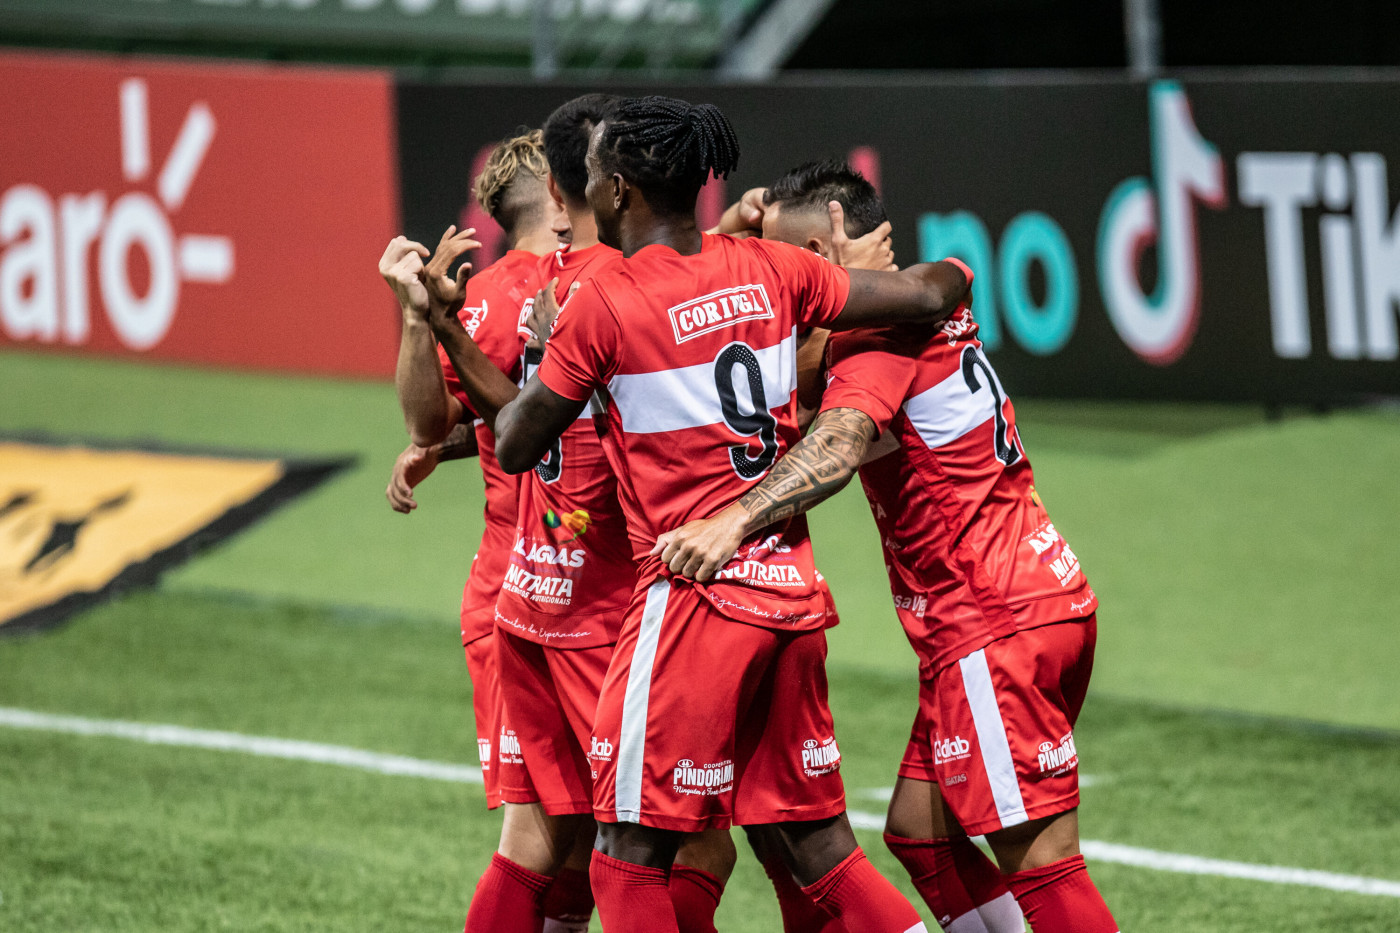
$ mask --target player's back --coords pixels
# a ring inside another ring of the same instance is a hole
[[[578,398],[585,386],[606,386],[608,439],[634,544],[643,559],[641,581],[648,583],[663,571],[659,560],[647,554],[659,533],[714,514],[743,495],[797,439],[795,346],[798,327],[828,322],[844,305],[849,285],[845,273],[816,256],[783,244],[705,235],[701,253],[683,256],[667,246],[650,245],[583,287],[561,315],[540,375],[552,389]],[[812,610],[815,577],[805,523],[800,520],[773,529],[767,539],[753,542],[704,589],[717,607],[738,619],[788,628],[819,627],[825,613]]]
[[[888,428],[860,468],[861,480],[881,534],[898,611],[927,673],[993,639],[1017,630],[1089,614],[1097,604],[1074,554],[1052,523],[1035,489],[1033,474],[1017,429],[1015,410],[983,350],[972,314],[964,309],[944,326],[938,338],[923,344],[898,331],[880,330],[834,335],[830,344],[831,380],[822,407],[889,408]]]
[[[592,411],[587,408],[553,445],[537,467],[522,477],[501,598],[497,605],[496,622],[523,638],[557,646],[587,647],[614,643],[636,574],[617,491],[617,482],[592,421]],[[562,302],[575,282],[584,281],[621,259],[618,251],[600,244],[579,251],[564,248],[540,258],[531,271],[530,295],[557,279],[556,299]],[[526,379],[539,359],[526,353]],[[528,307],[521,311],[522,331]]]
[[[484,486],[484,532],[463,597],[462,628],[464,643],[491,633],[494,625],[494,607],[516,521],[518,478],[505,473],[496,461],[494,434],[478,419],[474,425]],[[517,332],[518,313],[527,295],[540,257],[524,250],[510,250],[500,259],[468,280],[464,304],[458,317],[490,361],[515,382],[521,377],[520,342]],[[469,400],[442,347],[437,348],[448,390],[465,406],[467,418],[476,419]]]

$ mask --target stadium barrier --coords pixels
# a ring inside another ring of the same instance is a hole
[[[9,53],[0,55],[0,126],[0,247],[0,343],[199,364],[369,376],[391,374],[398,310],[375,272],[374,261],[399,225],[391,79],[386,73]]]
[[[878,183],[890,210],[900,262],[958,254],[977,272],[975,310],[1010,391],[1045,396],[1289,402],[1400,395],[1400,214],[1392,209],[1388,163],[1400,157],[1400,77],[1317,75],[1310,77],[1193,77],[1146,84],[1125,79],[1040,76],[946,80],[790,81],[774,86],[669,86],[663,92],[719,104],[732,119],[744,148],[739,172],[703,192],[701,217],[712,220],[729,200],[808,158],[848,157]],[[384,375],[392,370],[396,316],[373,267],[384,243],[399,228],[431,245],[448,222],[482,227],[488,261],[501,244],[468,199],[468,179],[491,142],[541,120],[582,86],[424,83],[382,73],[0,54],[0,76],[13,91],[0,105],[5,125],[28,129],[0,137],[0,342],[284,370]]]

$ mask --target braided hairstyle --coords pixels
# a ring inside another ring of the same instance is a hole
[[[722,112],[712,104],[691,105],[688,101],[660,96],[623,99],[605,125],[598,151],[600,166],[609,174],[616,172],[645,191],[648,202],[658,209],[679,212],[692,211],[700,188],[711,174],[722,179],[737,167],[739,152],[738,138]]]

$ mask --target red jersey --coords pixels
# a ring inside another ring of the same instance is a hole
[[[496,624],[523,638],[556,647],[579,648],[615,644],[634,583],[636,570],[617,493],[617,480],[606,457],[589,408],[566,431],[533,471],[522,476],[512,538],[495,615]],[[556,299],[564,303],[573,284],[591,277],[620,260],[620,252],[602,244],[576,251],[564,248],[539,259],[533,274],[531,295],[557,277]],[[519,317],[523,325],[528,308]]]
[[[1091,615],[1098,604],[1075,555],[1051,522],[1035,490],[1032,470],[1017,431],[1014,408],[985,356],[971,312],[963,307],[926,346],[893,329],[870,329],[832,335],[829,345],[829,381],[821,408],[855,408],[871,417],[881,433],[859,473],[881,536],[897,612],[921,663],[923,677],[1014,631]]]
[[[826,325],[843,309],[849,290],[849,274],[812,253],[782,243],[704,235],[701,253],[684,257],[665,245],[651,245],[582,286],[559,316],[538,376],[555,393],[579,401],[606,390],[606,441],[640,567],[639,588],[670,572],[649,552],[659,534],[720,511],[750,489],[799,437],[796,414],[796,341],[799,328]],[[709,584],[693,584],[718,612],[735,620],[777,629],[805,630],[823,627],[827,603],[818,586],[805,519],[769,527],[746,543]]]
[[[495,437],[483,423],[477,420],[475,428],[485,489],[484,531],[463,596],[461,622],[464,645],[493,632],[495,606],[515,530],[518,478],[501,471],[495,456]],[[494,365],[517,382],[521,375],[521,342],[517,334],[519,311],[526,296],[535,293],[529,288],[539,256],[523,250],[509,250],[502,258],[468,280],[465,303],[458,315],[466,329]],[[469,417],[475,415],[460,381],[441,347],[437,348],[448,390],[465,406]]]

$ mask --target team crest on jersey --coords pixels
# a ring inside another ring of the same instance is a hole
[[[668,309],[676,344],[746,321],[773,318],[774,312],[763,284],[750,284],[725,289],[683,302]]]

